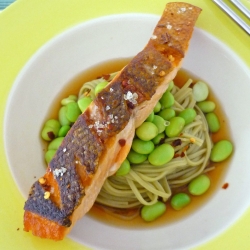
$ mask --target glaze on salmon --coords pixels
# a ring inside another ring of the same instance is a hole
[[[168,3],[146,47],[110,82],[108,86],[99,93],[96,98],[85,112],[81,114],[64,139],[47,169],[46,174],[33,184],[24,207],[24,231],[30,231],[37,236],[57,240],[61,240],[69,233],[76,221],[90,210],[106,178],[115,173],[126,157],[130,149],[136,128],[146,119],[167,88],[170,81],[176,76],[189,45],[195,23],[202,9],[186,3]]]

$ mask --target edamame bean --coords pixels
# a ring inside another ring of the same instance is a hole
[[[194,99],[198,102],[206,100],[208,96],[209,92],[209,90],[207,84],[201,81],[198,81],[193,87],[193,93]]]
[[[170,81],[172,82],[169,82],[169,87],[168,85],[167,91],[171,91],[173,89],[174,85],[174,81]]]
[[[65,107],[66,107],[66,115],[67,119],[71,122],[75,122],[81,113],[81,111],[77,103],[75,102],[70,102],[72,103],[68,103]]]
[[[44,126],[52,128],[59,131],[60,127],[61,127],[59,121],[55,119],[51,119],[47,121],[44,125]]]
[[[135,132],[139,139],[146,141],[148,141],[154,138],[158,133],[158,129],[156,125],[150,122],[144,122],[137,128]]]
[[[197,105],[201,110],[204,114],[205,113],[213,112],[216,106],[214,102],[212,101],[201,101],[203,102],[198,102]]]
[[[151,112],[147,119],[144,121],[151,122],[152,122],[154,118],[154,112]]]
[[[90,104],[92,101],[93,100],[89,97],[84,97],[80,99],[79,99],[77,103],[78,103],[79,109],[80,107],[81,112],[84,112]]]
[[[219,131],[220,127],[220,123],[218,118],[216,114],[212,112],[209,113],[205,115],[208,125],[210,132],[214,133]]]
[[[163,95],[160,100],[160,102],[162,106],[162,108],[171,108],[169,107],[173,106],[175,99],[174,101],[174,97],[172,93],[168,91],[166,91]]]
[[[186,108],[186,109],[180,112],[178,116],[183,118],[185,121],[185,125],[187,125],[194,121],[194,120],[196,116],[196,111],[192,108]]]
[[[148,157],[148,161],[153,165],[156,166],[160,166],[167,163],[168,162],[174,157],[174,149],[171,145],[167,144],[163,144],[157,147],[150,153]]]
[[[171,108],[166,108],[168,109],[164,109],[160,111],[158,115],[162,117],[163,119],[168,121],[172,118],[175,117],[176,113],[175,115],[175,110]]]
[[[214,162],[220,162],[228,158],[231,154],[233,150],[233,146],[231,142],[227,140],[221,140],[214,144],[213,148],[212,148],[210,156],[210,160]]]
[[[69,130],[70,130],[70,126],[69,125],[65,125],[61,127],[58,133],[58,137],[65,137]]]
[[[60,146],[64,138],[65,137],[59,137],[50,142],[48,146],[48,150],[57,150]]]
[[[166,127],[165,132],[167,136],[171,138],[171,137],[175,137],[179,135],[184,127],[185,125],[185,120],[181,117],[175,117],[171,118],[169,122],[171,123]]]
[[[151,153],[154,149],[154,147],[155,147],[153,142],[151,141],[144,141],[140,139],[137,138],[133,140],[132,145],[132,149],[136,152],[142,154],[147,154]]]
[[[120,167],[117,171],[115,175],[118,176],[123,176],[129,173],[131,166],[130,168],[130,163],[126,158],[123,163],[122,163]]]
[[[155,112],[153,113],[158,113],[161,109],[161,103],[159,102],[157,102],[156,106],[155,106],[153,111]]]
[[[95,88],[95,95],[96,95],[104,89],[108,84],[108,82],[106,81],[102,81],[104,82],[101,82],[98,84],[97,85]]]
[[[42,138],[47,141],[51,141],[52,140],[58,136],[59,128],[60,130],[60,125],[59,121],[58,121],[54,119],[51,119],[49,120],[45,123],[41,133]]]
[[[166,209],[166,205],[162,202],[158,201],[155,204],[151,205],[146,205],[142,207],[141,212],[141,216],[144,221],[150,222],[155,220],[165,213]]]
[[[155,115],[154,114],[154,118],[152,122],[156,125],[158,129],[158,133],[161,133],[165,131],[166,126],[166,122],[161,116]]]
[[[48,141],[50,141],[54,139],[55,137],[56,139],[56,136],[53,131],[50,127],[44,127],[41,132],[41,136],[43,140]]]
[[[165,134],[163,133],[159,133],[156,137],[152,139],[152,142],[156,145],[160,143],[165,137]]]
[[[175,194],[171,199],[171,202],[170,203],[173,209],[178,210],[180,210],[186,206],[191,202],[190,196],[188,194],[184,193],[177,193],[179,194]]]
[[[77,100],[77,96],[73,95],[69,95],[66,99],[65,97],[61,102],[61,105],[64,106],[71,102],[76,102]]]
[[[133,150],[130,150],[129,155],[128,153],[127,159],[128,159],[130,163],[135,164],[143,163],[147,158],[147,155],[141,154],[138,153]]]
[[[207,175],[202,174],[191,181],[188,186],[188,190],[192,195],[196,195],[196,196],[204,194],[209,188],[210,186],[210,180]]]
[[[48,165],[49,163],[52,159],[54,156],[56,152],[56,150],[55,150],[51,149],[53,150],[48,150],[45,154],[45,160]]]
[[[59,121],[62,126],[66,125],[70,125],[72,123],[67,119],[66,114],[66,110],[67,110],[66,106],[62,106],[59,111],[58,118],[59,116]]]

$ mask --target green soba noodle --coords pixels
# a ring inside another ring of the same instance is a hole
[[[97,203],[115,208],[133,208],[140,207],[144,205],[151,205],[155,203],[160,199],[166,202],[172,194],[172,189],[186,185],[194,178],[202,173],[209,171],[212,168],[207,168],[212,145],[206,120],[203,114],[196,104],[192,94],[192,90],[190,86],[193,80],[189,79],[181,89],[174,85],[171,93],[174,95],[175,101],[173,108],[176,112],[180,112],[187,108],[194,108],[197,114],[193,122],[185,126],[180,137],[166,138],[163,143],[172,144],[177,140],[181,141],[180,145],[174,147],[175,153],[175,157],[169,162],[162,166],[158,167],[152,165],[147,161],[141,164],[131,165],[131,170],[126,176],[119,176],[113,175],[106,180],[96,200]],[[98,79],[84,84],[79,93],[79,99],[87,92],[94,99],[94,90],[97,84],[104,80]],[[110,76],[110,80],[117,74],[115,73]]]

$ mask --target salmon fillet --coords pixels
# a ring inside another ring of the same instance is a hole
[[[99,93],[96,98],[85,112],[81,114],[68,133],[50,163],[44,176],[33,184],[24,207],[24,231],[31,231],[34,235],[55,240],[62,240],[70,231],[75,223],[90,210],[106,178],[115,173],[126,157],[130,149],[136,128],[147,118],[162,95],[166,90],[170,81],[176,76],[189,45],[195,23],[201,11],[198,7],[185,3],[168,3],[148,43],[142,51],[136,55],[126,67],[110,82],[108,86]]]

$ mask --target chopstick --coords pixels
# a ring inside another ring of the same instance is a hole
[[[249,18],[250,18],[250,10],[245,7],[239,0],[231,0],[232,3],[240,10]]]
[[[242,28],[250,35],[250,26],[241,18],[231,9],[221,0],[212,0],[223,10]]]

